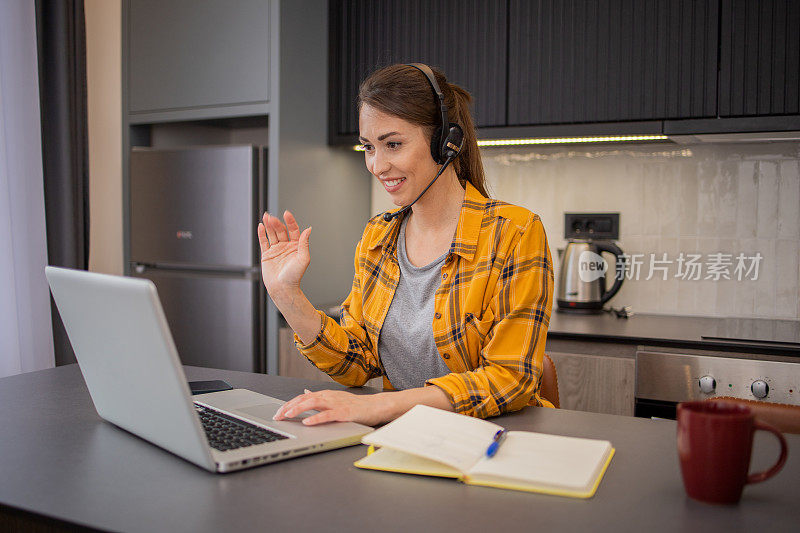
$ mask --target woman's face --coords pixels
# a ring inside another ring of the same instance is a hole
[[[369,172],[380,181],[396,205],[403,206],[410,204],[429,184],[439,168],[430,154],[430,139],[426,136],[422,127],[385,113],[365,104],[361,108],[359,115],[360,139],[365,148],[365,162]]]

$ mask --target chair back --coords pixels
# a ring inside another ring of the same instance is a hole
[[[552,403],[556,408],[560,408],[560,404],[557,373],[555,365],[550,356],[545,353],[543,357],[543,371],[541,379],[540,395]]]
[[[722,401],[739,404],[748,407],[755,416],[760,420],[775,427],[775,428],[784,433],[800,434],[800,406],[795,405],[775,403],[729,397],[713,397],[706,401]]]

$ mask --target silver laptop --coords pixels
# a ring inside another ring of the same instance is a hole
[[[92,273],[47,266],[46,276],[97,412],[104,419],[210,471],[227,472],[326,450],[357,444],[372,428],[360,424],[340,422],[307,427],[297,419],[273,422],[272,417],[284,402],[246,389],[236,389],[198,395],[192,397],[154,285],[150,280]]]

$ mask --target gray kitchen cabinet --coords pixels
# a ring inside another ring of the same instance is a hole
[[[291,328],[286,327],[280,329],[279,344],[279,375],[289,377],[308,379],[330,383],[334,381],[326,374],[318,369],[304,356],[299,352],[294,344],[293,336],[293,332]],[[366,386],[382,389],[383,385],[382,378],[374,378],[366,383]]]
[[[561,408],[565,409],[590,412],[634,416],[635,358],[548,352],[555,364],[557,370]]]
[[[270,0],[239,0],[234,4],[211,0],[129,0],[128,5],[128,110],[131,114],[213,107],[218,108],[268,103],[269,99],[270,45]]]

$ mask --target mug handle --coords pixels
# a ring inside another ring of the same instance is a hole
[[[781,447],[780,456],[777,461],[772,467],[765,471],[749,474],[746,483],[755,483],[762,482],[777,474],[784,465],[787,458],[787,444],[785,439],[781,432],[771,425],[755,420],[754,425],[754,430],[764,430],[775,434],[779,440]]]

